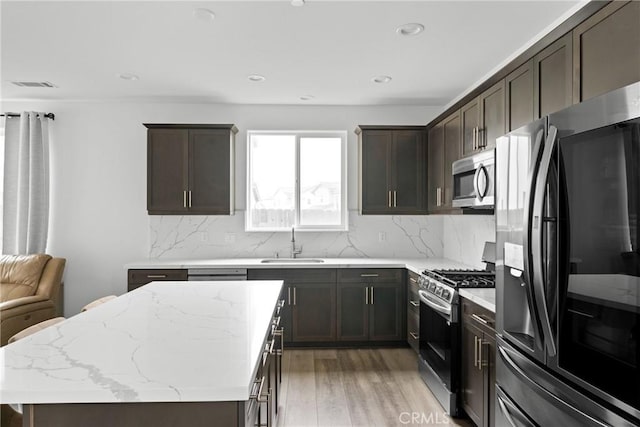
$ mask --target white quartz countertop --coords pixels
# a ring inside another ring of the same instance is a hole
[[[495,288],[460,288],[459,291],[460,296],[469,300],[494,313],[496,312],[496,295]]]
[[[126,265],[126,269],[156,269],[160,268],[177,269],[202,268],[259,268],[263,269],[274,268],[280,269],[285,268],[406,268],[418,274],[426,269],[445,268],[469,269],[473,267],[449,259],[441,258],[407,259],[361,258],[312,258],[324,260],[322,263],[304,261],[292,263],[283,258],[281,262],[267,263],[262,263],[263,258],[233,258],[228,259],[184,260],[173,260],[157,259],[131,263]]]
[[[151,283],[97,307],[0,349],[0,403],[57,403],[217,401],[248,401],[258,362],[283,281],[221,281],[217,282],[173,282]]]

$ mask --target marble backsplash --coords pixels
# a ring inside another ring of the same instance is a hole
[[[485,265],[481,260],[485,241],[495,242],[495,217],[492,215],[451,215],[443,217],[443,230],[444,242],[443,257],[462,262],[466,264],[480,269],[484,269]]]
[[[485,240],[495,241],[494,216],[470,216],[466,215],[436,216],[385,216],[359,215],[357,211],[349,211],[349,232],[296,232],[296,246],[302,246],[301,257],[357,257],[380,258],[447,258],[480,268],[485,267],[480,261]],[[150,243],[149,258],[154,259],[186,259],[274,257],[277,253],[281,258],[290,256],[290,232],[244,232],[244,211],[238,211],[232,216],[150,216]]]
[[[349,230],[345,232],[296,232],[296,245],[302,247],[301,257],[356,257],[395,258],[421,258],[442,257],[444,248],[443,237],[443,216],[360,216],[357,211],[349,211]],[[291,234],[287,232],[244,232],[244,211],[237,211],[234,216],[150,216],[150,248],[149,257],[153,259],[167,258],[178,259],[275,257],[276,252],[281,257],[289,257]]]

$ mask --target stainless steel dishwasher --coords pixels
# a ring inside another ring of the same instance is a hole
[[[247,269],[243,268],[195,268],[193,269],[188,269],[188,281],[220,281],[247,280]]]

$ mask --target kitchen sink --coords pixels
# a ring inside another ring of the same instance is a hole
[[[316,263],[324,263],[324,259],[306,258],[271,258],[267,259],[263,259],[259,262],[264,263],[275,263],[295,264]]]

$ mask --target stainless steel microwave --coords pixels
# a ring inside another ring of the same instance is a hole
[[[495,173],[495,150],[489,150],[455,161],[452,165],[453,184],[452,207],[484,209],[491,209],[494,207]]]

